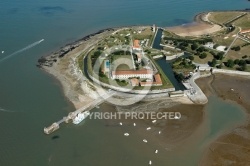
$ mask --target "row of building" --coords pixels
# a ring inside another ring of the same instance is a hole
[[[143,69],[141,70],[122,70],[112,71],[111,78],[114,79],[128,80],[129,79],[132,86],[160,86],[162,85],[162,81],[160,76],[161,75],[157,74],[154,75],[152,70],[147,69]],[[147,81],[140,81],[140,79],[144,79]]]

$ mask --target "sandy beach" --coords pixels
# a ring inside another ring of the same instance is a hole
[[[209,14],[211,13],[203,13],[196,15],[196,16],[193,23],[189,24],[185,24],[180,26],[171,27],[167,28],[166,29],[178,35],[183,37],[188,36],[199,36],[211,34],[219,31],[223,28],[222,27],[216,24],[214,24],[208,20]]]

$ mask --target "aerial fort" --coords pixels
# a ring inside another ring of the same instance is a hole
[[[198,14],[195,18],[195,24],[190,24],[174,27],[163,28],[155,25],[151,26],[137,26],[117,28],[109,28],[88,36],[64,47],[48,56],[40,58],[37,65],[57,77],[61,82],[66,95],[75,106],[77,110],[44,130],[48,134],[59,128],[59,124],[63,122],[70,122],[79,113],[91,109],[105,101],[114,101],[118,104],[130,104],[135,99],[130,96],[140,96],[142,101],[148,98],[166,97],[191,103],[204,104],[207,102],[207,98],[195,82],[196,79],[218,73],[248,76],[250,75],[250,26],[249,22],[250,14],[248,11],[228,11],[224,12],[211,12]]]

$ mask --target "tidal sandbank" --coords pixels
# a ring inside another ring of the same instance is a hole
[[[247,117],[247,121],[243,122],[241,126],[236,126],[231,132],[225,133],[219,137],[210,144],[200,162],[200,165],[204,166],[213,165],[249,165],[250,163],[249,159],[250,151],[250,105],[249,100],[250,96],[249,92],[250,86],[250,77],[233,76],[220,74],[217,74],[213,77],[202,78],[196,81],[207,96],[212,95],[216,95],[224,100],[236,103],[243,107],[245,111]]]

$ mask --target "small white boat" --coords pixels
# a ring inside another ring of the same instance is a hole
[[[149,164],[150,165],[152,165],[152,161],[150,159]]]
[[[161,131],[157,132],[160,134],[161,134]]]
[[[150,130],[152,128],[150,127],[149,127],[145,130]]]
[[[122,122],[118,123],[121,125],[122,125]]]
[[[129,133],[124,133],[124,136],[129,136]]]
[[[136,123],[132,124],[135,126],[136,126]]]
[[[147,143],[147,140],[145,139],[143,139],[143,142]]]
[[[174,119],[180,119],[180,117],[176,116],[175,115]]]
[[[156,123],[156,120],[153,120],[152,123]]]
[[[90,115],[90,112],[88,111],[84,111],[86,112],[78,113],[77,115],[73,120],[73,124],[78,124]]]
[[[155,150],[156,155],[158,152],[158,150]]]
[[[2,55],[4,52],[5,51],[2,51]]]

